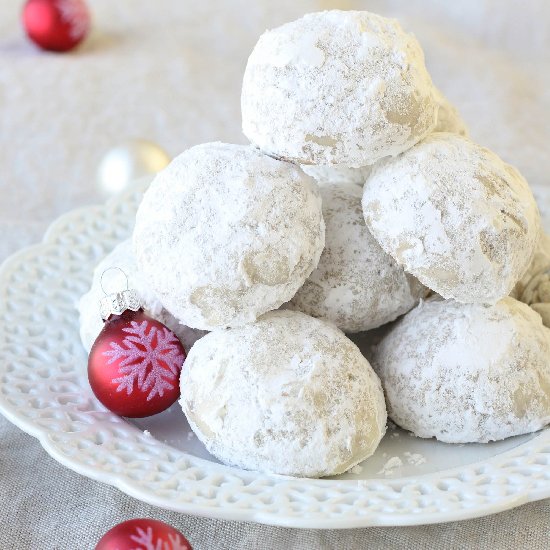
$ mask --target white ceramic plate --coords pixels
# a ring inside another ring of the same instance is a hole
[[[490,514],[550,496],[550,430],[487,445],[450,445],[415,438],[400,430],[390,430],[375,455],[351,473],[324,480],[299,479],[244,471],[221,465],[209,455],[190,430],[178,406],[150,419],[128,422],[105,410],[94,398],[88,385],[86,371],[87,358],[79,340],[75,302],[89,286],[93,267],[99,259],[130,234],[136,209],[147,182],[140,182],[128,193],[103,206],[81,208],[60,218],[49,229],[42,244],[21,251],[6,261],[0,272],[0,411],[21,429],[38,438],[47,452],[62,464],[86,476],[113,485],[140,500],[164,508],[196,515],[298,527],[321,528],[344,528],[379,525],[411,525],[451,521]],[[544,190],[537,191],[543,212],[550,213],[550,195]],[[389,460],[402,466],[383,470]]]

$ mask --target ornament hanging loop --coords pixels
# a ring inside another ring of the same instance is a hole
[[[112,315],[121,315],[125,310],[138,311],[141,307],[141,303],[136,290],[129,288],[129,279],[126,273],[118,266],[112,266],[103,271],[100,280],[100,287],[104,294],[99,303],[101,317],[105,321]],[[109,270],[117,270],[124,275],[126,282],[126,288],[112,293],[107,293],[103,285],[103,277]]]
[[[112,293],[108,293],[105,289],[103,285],[103,280],[106,273],[110,271],[115,270],[121,273],[124,277],[126,281],[126,289],[124,290],[129,290],[129,280],[127,275],[124,270],[117,266],[111,266],[104,270],[101,275],[100,280],[100,286],[105,296],[107,296]]]

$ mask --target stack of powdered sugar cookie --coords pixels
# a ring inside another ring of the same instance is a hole
[[[318,477],[342,473],[372,455],[385,432],[387,417],[417,436],[449,442],[486,442],[537,430],[550,423],[550,331],[527,302],[543,302],[550,254],[540,243],[540,217],[530,189],[520,173],[489,150],[471,141],[458,112],[432,83],[420,44],[395,21],[368,12],[330,11],[310,14],[261,35],[247,63],[242,89],[243,130],[252,145],[208,143],[186,150],[153,180],[137,212],[133,241],[120,244],[97,268],[92,289],[80,301],[82,339],[88,348],[101,327],[95,304],[101,275],[107,266],[123,266],[150,314],[173,328],[189,352],[181,373],[181,405],[194,432],[212,454],[228,465],[281,474]],[[368,361],[345,334],[363,332],[389,324]]]

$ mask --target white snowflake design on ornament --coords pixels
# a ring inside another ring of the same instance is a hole
[[[177,534],[168,534],[169,542],[164,541],[160,539],[157,539],[156,544],[153,540],[153,531],[151,527],[147,527],[147,532],[137,526],[136,531],[137,535],[130,535],[131,540],[143,546],[141,546],[131,549],[134,550],[191,550],[190,546]]]
[[[126,390],[127,395],[131,395],[136,380],[138,389],[144,392],[149,391],[147,401],[153,399],[156,395],[163,396],[165,390],[173,389],[182,366],[184,357],[180,350],[179,341],[175,335],[166,328],[158,329],[145,320],[140,323],[132,321],[131,326],[122,330],[129,334],[124,338],[122,346],[116,342],[110,342],[111,349],[102,353],[110,358],[107,365],[121,359],[118,372],[123,376],[111,380],[113,384],[118,383],[117,392]]]
[[[88,29],[90,24],[90,19],[88,11],[84,3],[80,0],[57,0],[56,4],[60,12],[62,20],[70,25],[69,34],[74,40],[79,39],[84,36]]]

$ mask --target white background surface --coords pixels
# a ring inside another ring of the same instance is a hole
[[[532,184],[550,184],[550,4],[542,0],[474,0],[328,1],[210,0],[206,2],[167,0],[91,0],[95,29],[87,42],[75,52],[63,55],[38,52],[25,38],[19,26],[20,1],[0,2],[0,258],[39,239],[47,226],[59,213],[100,199],[94,177],[100,157],[109,148],[134,137],[152,140],[174,155],[193,143],[211,140],[244,141],[240,131],[239,97],[241,77],[248,54],[261,31],[310,11],[332,7],[367,9],[396,17],[421,40],[434,82],[456,103],[470,127],[472,137],[518,167]],[[33,440],[0,419],[0,548],[90,549],[102,533],[119,520],[145,515],[168,521],[186,533],[196,549],[251,548],[547,548],[550,532],[550,505],[547,500],[490,518],[443,526],[316,533],[194,519],[153,509],[120,494],[117,490],[84,479],[56,465]]]

